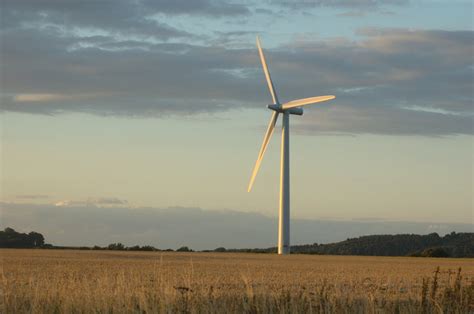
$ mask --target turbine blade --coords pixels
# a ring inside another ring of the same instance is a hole
[[[270,139],[273,133],[278,116],[278,112],[274,111],[271,118],[266,132],[263,141],[257,160],[255,164],[249,184],[248,188],[248,192],[250,192],[254,181],[260,167],[260,165],[263,159],[264,154],[266,150]]]
[[[333,95],[329,95],[325,96],[320,96],[294,100],[286,103],[281,106],[283,110],[307,105],[320,102],[331,100],[337,98]]]
[[[263,51],[261,47],[260,41],[258,35],[256,40],[260,58],[265,75],[266,79],[272,98],[274,104],[278,104],[278,98],[268,69]]]

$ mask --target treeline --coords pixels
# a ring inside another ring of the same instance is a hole
[[[291,247],[291,252],[298,254],[345,255],[388,256],[409,256],[432,257],[474,257],[474,233],[459,233],[453,232],[442,237],[435,233],[424,235],[409,234],[389,235],[375,235],[352,238],[337,243],[296,245]],[[61,249],[100,250],[129,251],[146,251],[150,252],[159,251],[193,252],[189,247],[183,246],[176,250],[170,249],[160,249],[149,245],[141,246],[137,245],[128,247],[121,243],[113,243],[103,247],[99,246],[88,247],[84,246],[78,247],[54,246],[50,244],[45,244],[44,236],[36,232],[20,233],[11,228],[0,231],[0,248],[38,248]],[[277,247],[248,249],[227,249],[223,247],[219,247],[213,250],[206,250],[202,252],[238,252],[261,253],[277,253]]]
[[[474,233],[457,233],[453,232],[441,238],[437,233],[433,233],[426,235],[407,234],[393,235],[374,235],[351,238],[341,242],[326,244],[312,244],[291,246],[291,253],[308,254],[341,255],[389,256],[409,256],[432,257],[474,257]],[[262,249],[246,249],[228,250],[226,251],[239,252],[272,253],[277,251],[276,247]]]
[[[12,228],[8,227],[3,230],[5,231],[0,231],[0,248],[35,248],[58,249],[68,249],[91,250],[105,250],[128,251],[160,251],[195,252],[187,246],[182,246],[176,250],[170,249],[162,249],[156,248],[150,245],[146,245],[142,246],[136,245],[128,247],[121,243],[112,243],[107,246],[102,247],[96,245],[91,247],[85,246],[78,247],[66,246],[56,246],[51,244],[45,243],[45,239],[43,235],[37,232],[23,233],[17,232]]]
[[[153,251],[160,252],[195,252],[186,246],[181,247],[176,250],[170,248],[166,249],[160,249],[153,246],[148,245],[142,246],[136,245],[128,247],[121,243],[112,243],[107,246],[103,247],[97,246],[90,247],[84,246],[78,247],[74,247],[74,249],[85,250],[103,250],[126,251],[142,251],[155,252]],[[53,248],[68,249],[72,247],[55,247]]]
[[[3,231],[0,231],[0,248],[37,248],[41,247],[45,245],[45,240],[42,234],[33,231],[29,233],[22,233],[16,232],[14,229],[6,227]]]
[[[341,242],[329,244],[316,244],[295,246],[292,252],[302,253],[340,255],[365,255],[388,256],[416,256],[449,257],[474,257],[474,233],[457,233],[453,232],[441,238],[437,233],[433,233],[426,235],[407,234],[395,235],[380,235],[364,236],[356,238],[350,238]]]

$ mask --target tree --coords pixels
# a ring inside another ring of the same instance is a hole
[[[45,241],[43,235],[39,233],[33,231],[28,234],[29,241],[30,239],[31,243],[32,241],[33,247],[39,247],[43,246]]]
[[[17,234],[17,232],[12,228],[8,227],[7,226],[4,230],[5,233],[10,234]]]
[[[125,246],[121,243],[111,243],[113,244],[109,244],[107,248],[109,250],[124,250],[125,248]]]
[[[177,251],[178,252],[191,252],[193,251],[186,246],[184,246],[180,247]]]
[[[0,247],[9,248],[29,248],[42,247],[45,243],[43,235],[34,231],[29,233],[30,234],[16,232],[13,228],[6,227],[4,231],[0,231]]]

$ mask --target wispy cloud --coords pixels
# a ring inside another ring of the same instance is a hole
[[[47,199],[51,196],[39,194],[24,194],[22,195],[16,195],[16,199],[23,200],[34,200],[43,199]]]
[[[63,100],[70,98],[71,97],[67,95],[55,94],[18,94],[13,97],[14,102],[45,102]]]
[[[55,202],[54,206],[59,207],[95,207],[100,208],[129,206],[128,200],[125,200],[113,197],[102,197],[100,198],[89,198],[86,200],[62,200]]]

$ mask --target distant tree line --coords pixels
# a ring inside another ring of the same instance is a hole
[[[103,247],[97,246],[98,245],[91,247],[82,246],[84,247],[79,247],[79,249],[84,250],[104,250],[127,251],[146,251],[150,252],[157,251],[163,251],[172,252],[176,250],[170,249],[171,248],[165,249],[160,249],[150,245],[141,246],[137,245],[131,246],[128,247],[121,243],[112,243],[107,246]],[[187,246],[184,246],[177,249],[176,252],[194,252],[193,250],[188,248]]]
[[[54,246],[54,245],[45,243],[45,239],[43,235],[37,232],[21,233],[14,230],[13,228],[8,227],[1,231],[0,232],[0,248],[36,248],[59,249],[68,249],[91,250],[105,250],[128,251],[175,251],[172,249],[159,249],[149,245],[140,246],[136,245],[128,247],[121,243],[112,243],[107,246],[102,247],[96,245],[92,247],[84,246],[77,247],[63,246]],[[195,252],[187,246],[182,246],[176,250],[178,252]]]
[[[453,232],[441,238],[437,233],[433,233],[426,235],[407,234],[391,235],[374,235],[351,238],[341,242],[326,244],[310,244],[291,246],[291,253],[308,254],[341,255],[391,256],[408,256],[431,257],[474,257],[474,233],[459,233]],[[227,251],[238,252],[273,253],[277,251],[275,247],[263,249],[227,249]]]
[[[453,232],[442,237],[435,233],[424,235],[409,234],[389,235],[375,235],[352,238],[337,243],[296,245],[291,247],[291,253],[304,254],[345,255],[392,256],[446,257],[474,257],[474,233],[459,233]],[[20,233],[11,228],[7,228],[0,232],[0,248],[39,248],[62,249],[101,250],[128,251],[175,251],[171,249],[159,249],[149,245],[140,246],[136,245],[128,247],[121,243],[113,243],[103,247],[99,246],[87,247],[88,246],[77,247],[55,246],[46,243],[42,234],[33,231],[29,233]],[[219,247],[213,250],[206,250],[202,252],[239,252],[262,253],[277,253],[277,247],[248,249],[227,249],[223,247]],[[175,252],[194,252],[188,246],[182,246]]]
[[[11,228],[6,227],[3,231],[0,231],[0,248],[38,248],[44,246],[45,240],[42,234],[33,231],[29,233],[22,233],[18,232]]]

